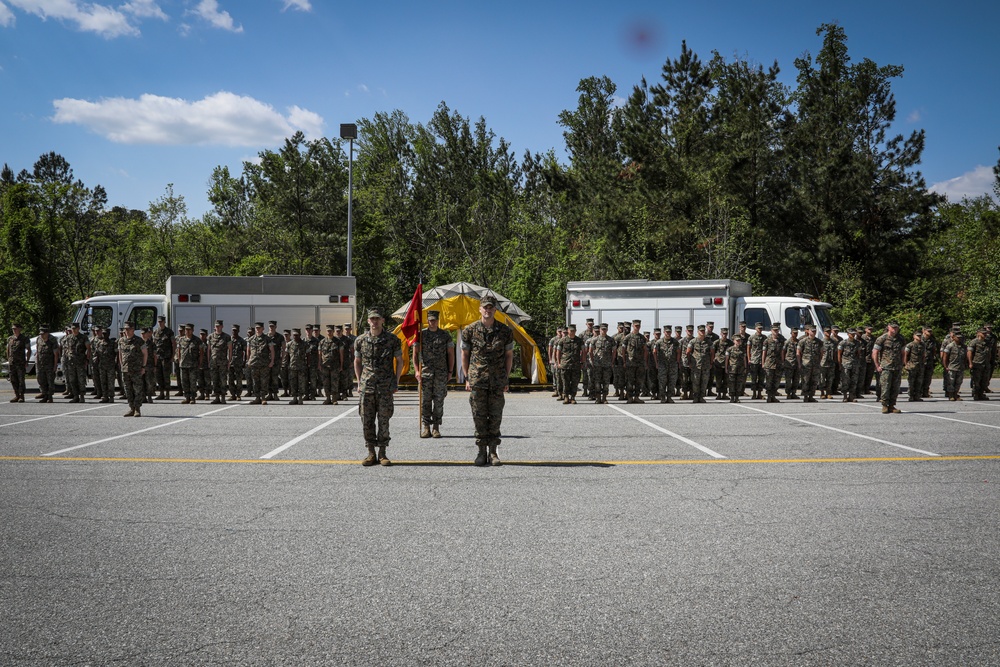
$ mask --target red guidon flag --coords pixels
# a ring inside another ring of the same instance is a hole
[[[407,345],[409,346],[413,345],[422,324],[422,284],[418,284],[401,326],[401,330],[406,339]]]

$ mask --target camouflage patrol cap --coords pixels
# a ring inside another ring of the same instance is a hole
[[[739,326],[747,326],[747,324],[745,320],[742,320],[738,322]]]
[[[333,331],[336,329],[335,325],[331,324],[327,324],[329,325],[326,325],[326,330],[329,331]]]
[[[830,333],[831,331],[831,327],[823,327],[824,334],[825,333]]]
[[[10,326],[12,326],[12,328],[21,329],[22,327],[20,323],[14,323]]]
[[[46,324],[42,324],[44,325],[40,325],[39,329],[40,333],[49,333],[50,331],[50,326]]]
[[[831,328],[834,331],[840,331],[839,326],[834,324]]]
[[[571,331],[575,331],[577,330],[577,326],[575,324],[571,324],[568,326],[568,330]]]
[[[683,331],[683,327],[679,325],[675,325],[673,329],[677,332],[679,332]]]
[[[654,334],[655,333],[661,333],[661,328],[657,327],[653,329]]]
[[[892,321],[887,324],[887,327],[890,327],[898,329],[901,327],[898,323],[899,322]]]
[[[609,327],[607,323],[601,323],[599,326],[600,329],[608,329]]]
[[[919,328],[914,331],[913,336],[916,337],[922,337],[923,332],[921,328]],[[979,331],[984,332],[984,329]]]
[[[754,325],[756,329],[763,329],[764,326],[762,322],[758,321]]]
[[[712,321],[708,321],[707,323],[706,321],[706,326],[710,326],[714,327],[714,322]]]
[[[480,299],[480,305],[483,306],[492,305],[495,309],[499,305],[497,300],[495,296],[491,294],[487,294]]]
[[[81,325],[77,322],[73,322],[68,325],[67,324],[67,329],[78,329]]]
[[[343,325],[345,329],[345,330],[349,330],[353,328],[353,325],[350,323]]]
[[[427,320],[439,320],[440,316],[440,310],[429,310],[426,315]]]
[[[201,329],[200,330],[200,335],[207,336],[209,332],[207,329],[203,328]]]
[[[924,331],[933,331],[933,327],[930,325],[924,325],[923,328]]]
[[[857,333],[856,329],[852,327],[851,327],[846,330],[847,335],[853,335]]]
[[[773,323],[771,327],[772,332],[773,331],[780,331],[781,325],[778,323]]]
[[[152,328],[150,327],[146,327],[142,328],[142,333],[145,334],[151,334],[152,332]]]
[[[588,324],[592,324],[595,322],[594,318],[586,318],[586,323]]]
[[[643,332],[642,332],[645,337],[649,338],[650,337],[650,333],[649,331],[645,331]]]
[[[236,324],[233,324],[231,327],[232,332],[233,331],[237,331],[237,333],[240,329],[240,325]]]
[[[687,331],[693,331],[695,327],[694,326],[693,324],[689,324],[685,327]]]
[[[268,326],[271,327],[277,327],[277,321],[273,320],[269,321],[268,322]]]
[[[380,306],[373,306],[368,309],[367,314],[367,318],[377,318],[384,319],[384,309]]]
[[[706,330],[706,325],[698,325],[697,330],[700,332],[705,332]]]
[[[215,326],[220,327],[224,326],[224,321],[220,319],[217,319],[215,322]]]
[[[282,333],[286,335],[290,335],[291,334],[293,330],[291,329],[284,329]]]
[[[336,331],[343,331],[343,325],[338,325],[335,327]]]
[[[641,319],[635,319],[631,322],[633,326],[637,325],[641,326]]]
[[[135,324],[131,321],[126,321],[123,326],[123,328],[128,329],[135,329]],[[74,325],[75,328],[79,325]]]
[[[297,336],[301,336],[301,329],[297,328],[293,328],[291,331],[292,335]],[[311,325],[310,327],[307,327],[307,329],[311,329]]]
[[[307,331],[311,331],[313,330],[313,326],[312,324],[309,324],[305,325],[305,330]],[[295,330],[296,329],[291,330],[294,332]],[[300,332],[301,334],[301,329]]]
[[[194,329],[194,324],[192,323],[186,323],[184,326],[185,329]]]
[[[806,324],[805,326],[805,330],[809,331],[810,330],[815,330],[816,328],[814,324]]]
[[[94,324],[91,328],[95,331],[100,331],[104,328],[102,326],[98,324]],[[13,328],[20,328],[20,325],[13,325]]]
[[[166,321],[166,316],[164,315],[159,315],[157,319],[159,320],[157,321]]]
[[[262,328],[264,327],[264,323],[262,322],[255,322],[254,327],[257,328],[257,327]]]
[[[869,324],[866,324],[862,327],[866,330],[874,329],[873,328],[873,326]]]
[[[728,327],[724,327],[720,329],[720,333],[724,334],[728,334],[729,332],[729,331]]]

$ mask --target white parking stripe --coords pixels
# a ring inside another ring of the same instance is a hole
[[[0,428],[26,423],[60,417],[106,408],[111,406],[107,405],[102,405],[96,407],[72,411],[70,412],[44,416],[5,424],[0,424]]]
[[[1000,429],[1000,426],[987,424],[984,424],[971,421],[952,418],[920,411],[905,410],[900,412],[903,414],[910,414],[928,417],[950,421],[978,426],[987,428]],[[965,412],[965,414],[984,413],[991,412],[986,410],[980,410],[978,411],[971,411]],[[877,405],[868,405],[865,407],[870,407],[875,408],[880,406]]]
[[[284,444],[259,458],[270,459],[298,443],[348,415],[353,413],[358,410],[358,407],[353,407],[322,424],[299,436]]]
[[[689,439],[659,426],[647,420],[637,416],[613,404],[608,404],[609,407],[638,421],[643,424],[674,438],[691,446],[714,458],[721,459],[725,459],[726,457],[712,450]]]
[[[103,443],[129,437],[157,429],[203,417],[236,407],[241,407],[237,404],[218,409],[199,415],[175,420],[129,433],[114,436],[48,453],[41,455],[46,457],[53,456]]]
[[[914,448],[885,440],[838,428],[812,422],[792,416],[770,412],[761,409],[739,404],[742,408],[773,416],[798,422],[844,434],[853,436],[898,448],[929,456],[940,456],[940,454]]]

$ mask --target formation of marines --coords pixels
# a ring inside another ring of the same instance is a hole
[[[929,325],[915,330],[909,342],[899,334],[899,323],[889,322],[884,333],[876,337],[871,326],[847,329],[844,337],[837,326],[825,327],[821,339],[814,324],[805,325],[801,338],[798,329],[792,329],[787,339],[777,323],[766,336],[763,323],[755,322],[754,333],[748,333],[746,322],[739,322],[739,330],[731,338],[728,327],[714,333],[714,323],[659,328],[641,333],[641,320],[617,323],[617,334],[609,335],[609,325],[588,319],[583,333],[573,324],[559,328],[548,342],[548,358],[553,377],[553,396],[565,404],[576,404],[578,394],[597,403],[607,403],[610,385],[614,387],[613,397],[628,403],[644,403],[643,397],[674,404],[674,399],[704,403],[708,397],[738,403],[747,393],[748,379],[751,400],[777,402],[783,380],[786,399],[815,402],[841,396],[843,402],[856,402],[859,396],[875,393],[884,413],[899,413],[896,407],[903,371],[908,374],[908,401],[919,401],[930,397],[930,382],[938,361],[943,366],[945,395],[950,401],[962,400],[960,393],[966,370],[971,370],[973,400],[988,400],[989,384],[1000,355],[1000,346],[988,323],[977,330],[976,338],[966,345],[960,324],[954,324],[945,341],[937,342]]]

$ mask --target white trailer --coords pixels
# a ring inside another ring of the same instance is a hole
[[[629,280],[625,281],[580,281],[567,283],[566,321],[582,328],[587,318],[594,318],[596,325],[605,322],[614,330],[617,322],[641,319],[643,332],[656,328],[704,324],[714,322],[716,334],[725,326],[734,334],[741,320],[746,321],[751,332],[758,321],[769,331],[773,322],[781,323],[783,335],[788,336],[792,327],[801,330],[809,323],[818,325],[817,335],[822,338],[822,327],[832,326],[831,305],[802,294],[791,296],[752,296],[751,284],[732,280],[664,281]]]
[[[222,319],[227,329],[237,323],[243,331],[257,321],[276,320],[281,328],[300,328],[308,324],[356,324],[356,279],[352,277],[330,276],[265,276],[243,277],[185,276],[176,275],[168,277],[165,294],[110,295],[99,293],[85,300],[74,302],[76,309],[73,321],[80,323],[82,331],[89,331],[94,324],[111,329],[113,338],[126,321],[132,321],[138,328],[155,326],[160,315],[166,316],[168,325],[176,331],[179,325],[193,323],[196,330],[203,328],[211,330],[215,320]]]

